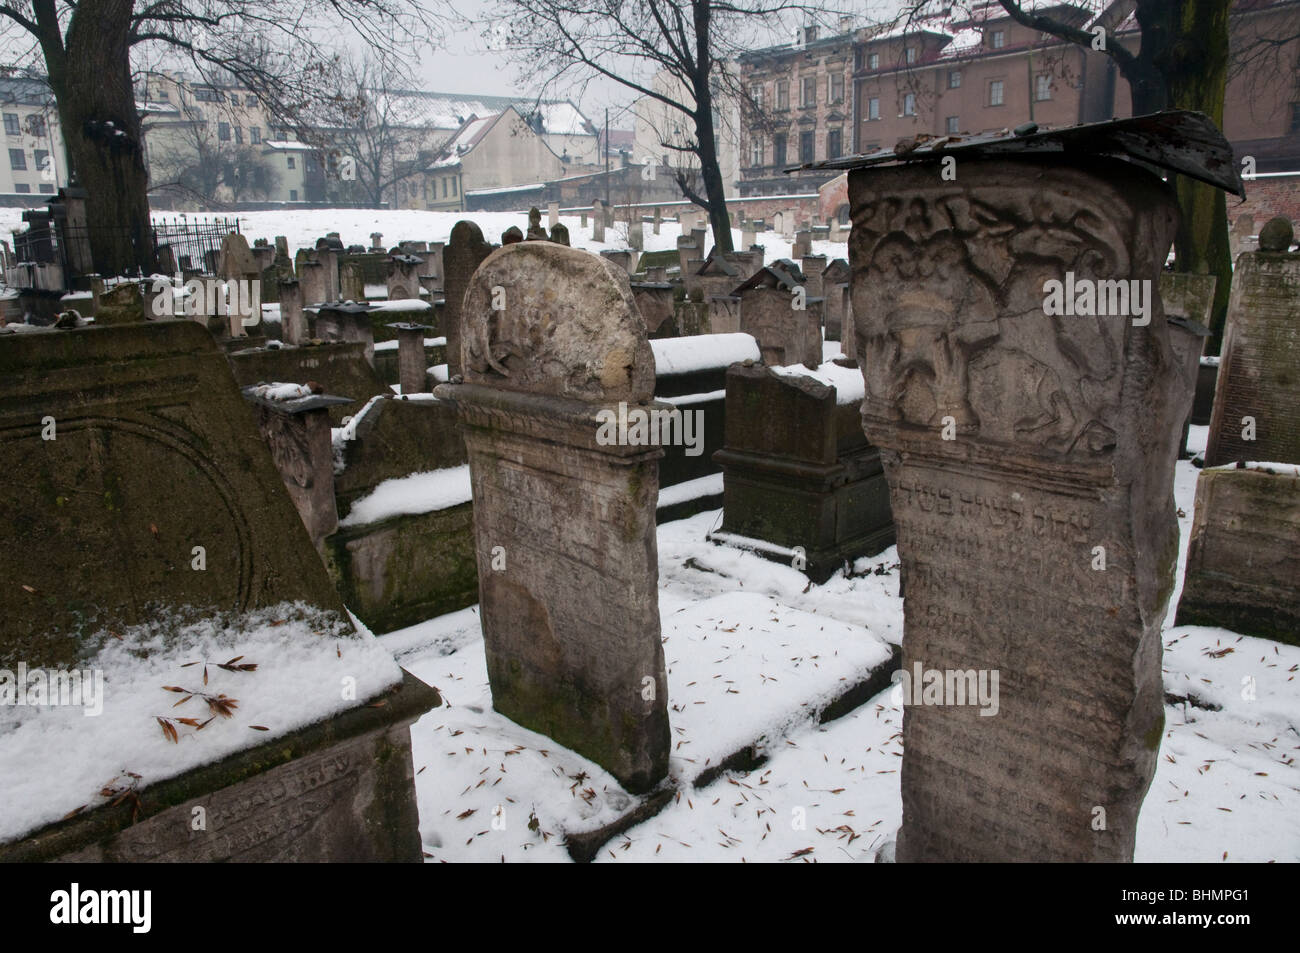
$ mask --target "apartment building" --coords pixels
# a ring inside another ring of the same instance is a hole
[[[26,195],[53,194],[60,188],[67,185],[67,164],[53,96],[42,77],[13,76],[0,78],[0,118],[3,122],[4,153],[0,158],[0,194]]]

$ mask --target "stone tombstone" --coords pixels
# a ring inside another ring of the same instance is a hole
[[[387,272],[387,281],[388,297],[390,301],[397,300],[418,299],[420,287],[418,277],[424,263],[424,259],[415,255],[403,254],[392,256],[389,260]]]
[[[370,248],[371,251],[384,251],[384,246],[382,242],[382,233],[374,232],[370,234],[371,243]]]
[[[302,285],[296,278],[280,279],[278,287],[281,321],[281,332],[284,344],[300,345],[305,343],[309,337],[307,324],[303,309]]]
[[[430,277],[436,280],[435,288],[442,290],[445,273],[444,255],[446,242],[429,242],[427,251],[424,256],[425,260],[425,267],[422,277]]]
[[[237,304],[233,311],[228,311],[226,301],[219,301],[218,310],[225,313],[228,324],[228,332],[231,337],[247,337],[249,325],[244,322],[255,318],[260,322],[261,286],[263,267],[243,236],[237,232],[230,232],[222,241],[219,257],[217,277],[228,282],[247,282],[250,293],[247,299],[241,294],[235,294],[233,288],[228,300]]]
[[[606,218],[603,203],[598,199],[593,201],[592,217],[593,241],[603,243],[605,239]]]
[[[339,300],[339,288],[338,273],[339,255],[343,252],[343,247],[339,241],[336,233],[331,233],[326,238],[318,239],[315,252],[317,260],[323,268],[324,292],[326,301],[332,301]]]
[[[1300,544],[1300,467],[1257,465],[1247,468],[1206,468],[1199,473],[1184,584],[1174,624],[1223,627],[1235,632],[1300,646]]]
[[[645,243],[644,236],[644,223],[639,220],[628,221],[628,240],[630,248],[636,252],[643,251]]]
[[[324,266],[318,261],[307,259],[300,264],[298,271],[303,307],[313,307],[335,299],[329,298]]]
[[[566,246],[570,246],[570,237],[567,227],[562,224],[557,223],[550,229],[550,241]]]
[[[780,221],[778,229],[784,239],[792,240],[796,237],[797,219],[797,214],[795,210],[791,209],[778,214],[780,215]]]
[[[364,273],[360,264],[352,261],[343,261],[339,266],[339,295],[342,300],[362,301],[366,299]]]
[[[1207,467],[1240,461],[1300,463],[1300,255],[1283,250],[1291,243],[1290,225],[1270,243],[1266,232],[1271,222],[1261,230],[1260,251],[1240,254],[1234,270],[1205,459]]]
[[[295,399],[279,400],[265,397],[258,385],[242,388],[243,396],[253,407],[258,428],[270,451],[272,459],[314,545],[319,547],[324,539],[337,529],[338,517],[334,489],[334,459],[331,435],[330,406],[354,403],[351,399],[321,394],[311,394]]]
[[[141,285],[134,281],[122,281],[109,291],[104,292],[101,296],[95,320],[96,326],[106,326],[138,323],[147,320],[145,303],[143,298]],[[152,317],[151,309],[148,317]]]
[[[1251,238],[1255,233],[1255,217],[1247,212],[1237,216],[1232,223],[1232,227],[1228,233],[1228,243],[1232,253],[1232,260],[1236,261],[1238,255],[1245,251],[1250,251],[1252,246]]]
[[[428,385],[427,362],[424,345],[425,334],[434,329],[430,326],[409,322],[402,322],[388,325],[397,330],[399,384],[403,395],[428,392]]]
[[[824,297],[823,272],[828,268],[828,260],[826,255],[818,255],[804,254],[800,260],[801,269],[804,274],[810,297]]]
[[[344,610],[285,490],[216,340],[194,321],[165,322],[14,336],[0,350],[0,460],[12,483],[0,499],[0,539],[5,553],[23,553],[19,575],[32,592],[17,584],[0,588],[0,607],[5,621],[0,639],[0,668],[12,669],[18,661],[54,667],[73,666],[97,631],[144,623],[172,610],[179,614],[250,610],[296,600],[336,613],[347,625]],[[42,440],[41,415],[55,418],[57,439]],[[192,569],[195,545],[205,552],[205,571]]]
[[[755,244],[756,236],[756,232],[752,223],[746,221],[741,224],[741,240],[740,244],[742,248],[750,248]]]
[[[548,218],[547,229],[552,231],[559,223],[559,204],[556,200],[548,203],[547,210]]]
[[[844,357],[843,366],[858,367],[858,352],[856,332],[856,320],[853,307],[852,285],[840,285],[838,289],[840,300],[839,308],[841,352]]]
[[[848,300],[847,292],[849,285],[850,274],[848,263],[845,259],[835,259],[825,266],[821,274],[821,293],[825,300],[824,309],[825,336],[827,340],[842,340],[845,304]],[[850,350],[844,349],[845,355],[850,355]]]
[[[817,368],[822,362],[821,309],[807,296],[799,269],[790,260],[780,260],[761,269],[732,292],[740,301],[739,331],[753,335],[758,342],[764,363],[770,366],[785,366],[801,363],[810,368]]]
[[[633,257],[631,251],[620,249],[618,250],[605,250],[599,253],[602,257],[613,263],[618,267],[626,274],[631,274],[633,266]]]
[[[325,342],[357,342],[363,344],[366,361],[374,368],[374,336],[370,305],[354,303],[332,302],[321,306],[318,310],[315,323],[315,336]]]
[[[624,271],[598,255],[539,241],[506,247],[492,254],[475,273],[465,296],[460,345],[465,383],[440,385],[434,393],[456,402],[471,468],[482,625],[494,708],[524,726],[547,735],[610,771],[630,793],[648,792],[666,775],[670,743],[666,678],[658,608],[655,516],[661,446],[639,445],[613,436],[598,414],[669,408],[653,401],[655,362]],[[504,288],[505,311],[492,308],[495,288]]]
[[[528,221],[529,223],[526,235],[526,240],[539,240],[543,241],[548,240],[547,232],[541,227],[541,214],[538,208],[534,206],[530,210],[528,214]]]
[[[1131,861],[1138,813],[1154,771],[1163,728],[1160,631],[1179,550],[1172,487],[1179,435],[1192,396],[1180,378],[1157,291],[1159,275],[1178,222],[1173,193],[1150,173],[1120,159],[1080,157],[966,159],[958,181],[944,182],[928,164],[852,170],[848,177],[853,222],[850,245],[857,355],[864,379],[863,426],[885,463],[905,582],[904,670],[915,682],[904,713],[903,818],[895,856],[905,861]],[[1048,281],[1145,281],[1149,322],[1135,327],[1129,314],[1048,316]]]
[[[799,261],[810,256],[811,252],[812,232],[809,230],[801,230],[795,233],[791,257],[794,261]]]
[[[501,242],[502,246],[524,241],[524,233],[516,226],[512,225],[503,232],[501,238]]]
[[[1180,457],[1188,456],[1187,439],[1191,424],[1206,425],[1209,421],[1208,408],[1198,420],[1198,407],[1212,405],[1214,374],[1204,372],[1218,369],[1201,367],[1201,357],[1208,335],[1217,281],[1214,275],[1164,272],[1160,275],[1160,295],[1167,319],[1180,330],[1171,336],[1176,348],[1181,353],[1185,373],[1190,375],[1195,397],[1184,428],[1184,435],[1180,449]]]
[[[461,352],[460,339],[462,323],[461,313],[465,291],[475,270],[493,250],[493,246],[484,239],[481,231],[475,223],[463,220],[456,223],[451,232],[445,253],[445,314],[443,325],[447,341],[447,357],[449,380],[461,373],[460,356]]]
[[[580,213],[580,227],[585,228],[587,227],[588,217],[587,212]]]

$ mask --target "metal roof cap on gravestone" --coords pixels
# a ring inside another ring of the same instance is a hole
[[[802,170],[848,170],[915,162],[939,162],[948,155],[960,159],[1004,157],[1037,154],[1061,154],[1105,156],[1149,164],[1165,171],[1182,174],[1245,198],[1244,185],[1230,145],[1210,118],[1195,111],[1169,110],[1149,115],[1082,124],[1042,132],[1034,122],[995,133],[970,136],[917,136],[903,139],[891,149],[814,162],[785,169],[786,174]]]

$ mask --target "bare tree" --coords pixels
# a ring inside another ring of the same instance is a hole
[[[691,169],[681,164],[674,172],[681,195],[708,211],[716,247],[729,252],[733,248],[716,138],[718,127],[714,106],[726,98],[755,113],[760,111],[740,81],[737,71],[725,67],[766,33],[769,37],[798,18],[823,18],[829,13],[792,0],[499,0],[490,10],[486,37],[496,46],[519,53],[529,80],[546,88],[564,80],[583,84],[600,77],[658,102],[683,116],[681,140],[662,142],[663,147],[695,156],[702,191],[691,180]],[[671,81],[657,83],[645,73],[665,75]]]
[[[369,52],[360,56],[345,56],[338,62],[330,92],[301,114],[297,129],[300,140],[314,146],[325,156],[326,166],[339,194],[360,193],[373,207],[381,207],[392,186],[418,173],[427,163],[422,161],[445,144],[448,134],[433,135],[426,117],[421,114],[419,96],[410,92],[410,84],[402,66]]]
[[[132,57],[139,50],[163,48],[199,68],[231,75],[261,98],[271,113],[287,121],[318,93],[316,81],[327,73],[328,56],[312,32],[328,25],[345,27],[364,43],[393,55],[394,49],[413,48],[436,37],[438,25],[425,0],[77,0],[0,0],[0,22],[7,22],[0,41],[13,43],[35,39],[33,54],[42,60],[55,98],[71,170],[86,191],[92,254],[96,270],[109,275],[153,266],[146,166],[132,80]],[[397,36],[404,46],[389,46]]]
[[[1129,84],[1133,116],[1144,115],[1172,107],[1202,112],[1222,128],[1229,59],[1229,15],[1233,0],[1131,0],[1114,3],[1091,2],[1095,18],[1090,22],[1069,21],[1013,0],[997,0],[1003,11],[1017,22],[1029,28],[1108,56]],[[1218,279],[1212,316],[1210,351],[1218,351],[1225,320],[1232,273],[1228,235],[1225,193],[1214,187],[1179,175],[1174,181],[1182,218],[1175,244],[1175,268],[1183,272],[1215,274]],[[1139,26],[1135,50],[1114,34],[1117,27],[1131,13]],[[915,2],[905,5],[899,19],[915,21],[933,14],[935,7],[930,2]]]
[[[173,148],[161,155],[151,141],[153,179],[150,189],[195,199],[208,206],[225,205],[227,195],[230,201],[254,200],[268,197],[278,184],[279,174],[258,156],[256,147],[222,139],[213,133],[210,123],[188,121],[174,138]]]

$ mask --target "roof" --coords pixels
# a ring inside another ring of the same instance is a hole
[[[439,93],[414,90],[390,91],[374,91],[376,110],[387,118],[390,125],[451,130],[459,130],[470,118],[498,115],[512,106],[525,118],[536,112],[541,116],[544,134],[594,134],[594,127],[574,104],[567,100],[540,100],[529,97]]]
[[[786,291],[805,285],[805,278],[799,266],[789,259],[779,259],[760,269],[731,293],[737,295],[744,291],[759,287],[776,287]]]
[[[263,140],[261,145],[265,148],[277,151],[314,151],[315,147],[299,141],[275,140]]]
[[[19,76],[0,77],[0,104],[10,105],[49,106],[54,104],[53,94],[43,77]]]
[[[902,140],[892,149],[816,162],[784,170],[788,173],[802,169],[858,169],[916,162],[939,162],[945,155],[985,158],[1030,154],[1071,153],[1106,156],[1145,163],[1204,182],[1244,198],[1244,188],[1233,150],[1216,125],[1204,114],[1183,110],[1170,110],[1145,116],[1083,124],[1041,132],[1033,122],[1009,131],[973,136],[920,137]]]
[[[519,185],[495,188],[468,190],[463,193],[467,196],[474,195],[479,196],[483,195],[500,194],[516,192],[539,190],[545,189],[545,183],[535,183],[531,184]]]

